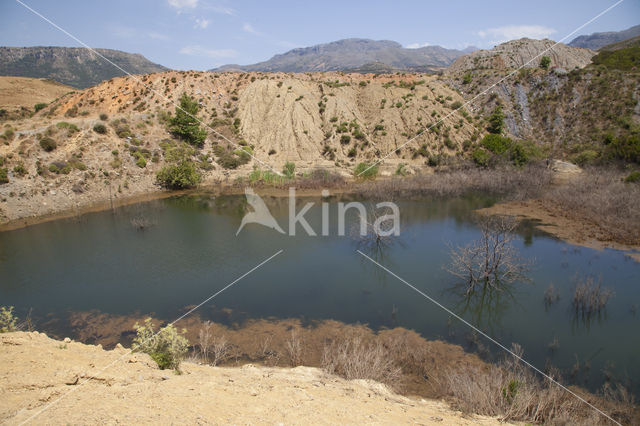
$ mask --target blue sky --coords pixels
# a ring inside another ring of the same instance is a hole
[[[352,37],[394,40],[409,48],[428,44],[454,48],[463,48],[471,45],[488,48],[504,40],[522,37],[561,39],[615,2],[615,0],[547,1],[401,1],[332,1],[311,2],[303,1],[157,0],[108,0],[98,1],[76,0],[21,0],[90,46],[116,49],[142,54],[153,61],[175,69],[207,69],[227,63],[247,64],[264,60],[290,49]],[[0,46],[80,46],[76,42],[13,0],[0,0]],[[627,0],[571,37],[599,31],[621,30],[640,23],[640,0]]]

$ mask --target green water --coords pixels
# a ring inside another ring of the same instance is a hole
[[[300,318],[304,321],[333,319],[349,323],[366,323],[375,328],[400,326],[419,331],[424,337],[455,342],[492,360],[500,351],[481,337],[474,337],[468,327],[355,252],[360,248],[396,274],[508,346],[515,342],[524,347],[524,357],[542,370],[550,364],[563,370],[566,380],[597,390],[607,374],[631,387],[636,394],[640,394],[640,340],[638,330],[640,323],[640,265],[615,250],[597,251],[566,244],[534,230],[530,223],[521,225],[516,246],[522,256],[535,262],[528,282],[517,283],[501,291],[479,292],[470,299],[456,289],[456,280],[442,268],[449,260],[449,245],[462,245],[479,237],[479,231],[472,221],[473,210],[493,202],[485,197],[400,202],[402,235],[381,251],[361,246],[353,238],[337,236],[336,200],[330,203],[330,236],[309,237],[300,227],[295,238],[251,223],[238,236],[234,235],[247,208],[243,196],[219,196],[200,195],[171,198],[0,233],[0,305],[14,305],[22,318],[30,311],[39,329],[57,335],[73,335],[73,329],[61,330],[59,322],[74,312],[97,311],[112,315],[148,314],[169,321],[210,296],[281,249],[282,253],[201,307],[196,314],[212,320],[238,324],[248,318]],[[574,279],[591,274],[616,293],[600,316],[584,319],[570,308]],[[287,230],[287,198],[266,199],[271,211],[282,227]],[[305,199],[298,202],[315,201],[316,206],[305,216],[318,234],[321,228],[320,199]],[[560,301],[546,308],[542,295],[551,281],[559,291]],[[133,228],[131,220],[140,217],[153,225],[142,231]],[[219,316],[222,308],[231,309],[232,316]],[[569,373],[578,360],[581,367],[573,376]],[[557,338],[558,348],[553,352],[548,346]]]

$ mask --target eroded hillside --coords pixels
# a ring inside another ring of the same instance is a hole
[[[182,145],[168,131],[168,122],[182,93],[190,95],[200,103],[199,119],[207,125],[208,136],[203,147],[188,152],[204,176],[203,184],[214,184],[245,176],[254,168],[281,170],[285,161],[295,162],[298,173],[321,167],[351,176],[357,163],[377,161],[396,149],[385,161],[381,170],[383,174],[393,174],[399,163],[411,164],[414,169],[451,157],[461,156],[481,132],[481,120],[474,119],[464,108],[454,111],[463,101],[461,95],[434,76],[419,75],[293,74],[167,72],[135,77],[119,77],[85,90],[68,94],[30,118],[5,122],[4,144],[0,146],[0,156],[8,173],[8,182],[0,187],[3,221],[73,208],[92,203],[157,191],[156,173]],[[409,145],[404,144],[441,118],[445,118]],[[239,148],[252,152],[255,158],[240,158]]]

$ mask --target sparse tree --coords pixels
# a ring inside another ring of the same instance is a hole
[[[541,68],[546,70],[547,69],[548,69],[551,63],[551,58],[547,56],[543,56],[540,61],[539,66]]]
[[[172,134],[184,140],[189,143],[200,147],[204,144],[207,134],[206,130],[202,129],[199,121],[196,117],[200,107],[197,101],[193,98],[184,92],[180,100],[180,107],[176,107],[175,112],[175,117],[171,118],[169,130]]]
[[[492,112],[488,119],[489,123],[487,129],[490,133],[497,134],[501,134],[503,130],[504,126],[504,116],[501,105],[497,105]]]
[[[451,249],[451,262],[446,270],[466,283],[467,287],[467,293],[471,293],[478,285],[499,288],[503,285],[524,279],[529,268],[529,263],[520,257],[512,242],[515,238],[514,230],[518,224],[513,218],[484,215],[479,222],[481,237],[477,240],[465,246]]]

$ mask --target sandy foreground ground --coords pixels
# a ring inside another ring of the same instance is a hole
[[[101,347],[53,340],[42,333],[15,332],[0,334],[0,422],[7,424],[20,424],[26,421],[35,424],[218,424],[401,424],[405,423],[446,425],[499,424],[497,419],[475,416],[466,416],[449,408],[445,402],[420,399],[411,399],[395,394],[379,383],[361,380],[350,381],[327,375],[317,368],[299,367],[291,369],[262,367],[249,364],[239,368],[211,367],[184,362],[181,375],[159,369],[146,354],[129,354],[128,349],[118,347],[112,351],[105,351]]]

